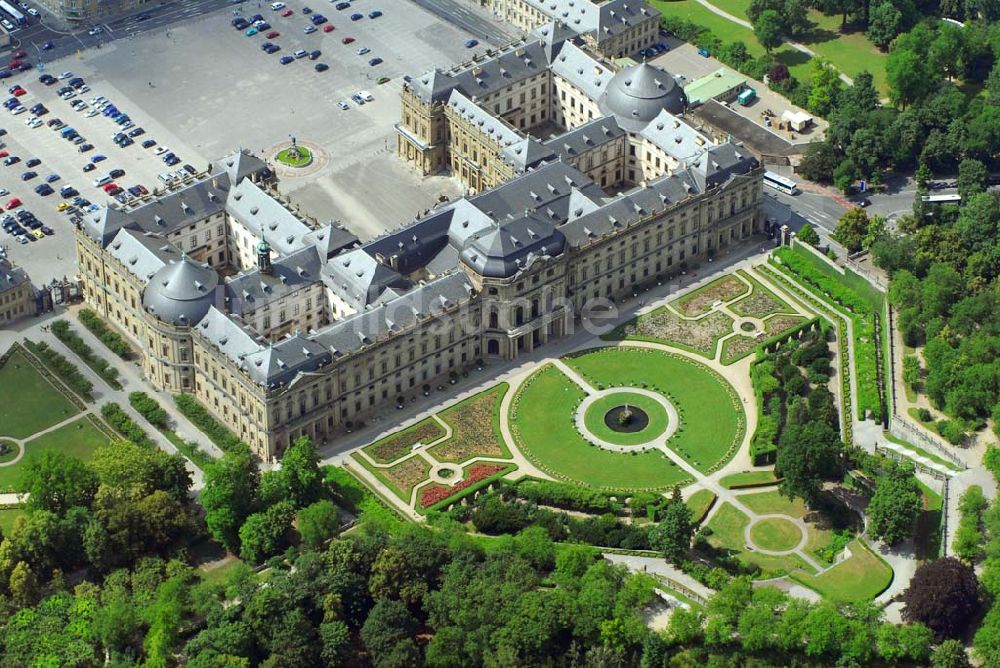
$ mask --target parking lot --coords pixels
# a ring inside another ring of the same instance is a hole
[[[30,113],[14,117],[0,109],[0,127],[8,128],[7,151],[23,158],[34,155],[43,160],[36,180],[22,184],[23,163],[0,169],[0,186],[8,189],[57,234],[25,246],[13,245],[9,236],[0,232],[13,260],[25,266],[37,283],[74,273],[71,231],[68,219],[56,212],[59,194],[39,198],[31,189],[51,172],[75,186],[85,198],[103,205],[109,198],[92,185],[95,178],[116,166],[127,171],[120,185],[162,186],[156,176],[167,169],[154,153],[139,146],[146,136],[168,146],[183,161],[203,170],[211,161],[242,147],[271,161],[275,150],[288,144],[291,137],[317,151],[317,164],[298,173],[282,169],[281,191],[317,222],[338,221],[365,239],[407,222],[442,196],[459,195],[461,185],[447,177],[420,178],[395,157],[395,123],[399,121],[402,75],[417,75],[435,66],[445,69],[472,56],[463,43],[471,36],[409,2],[364,3],[365,18],[352,23],[349,11],[337,11],[332,3],[307,3],[336,27],[332,32],[304,33],[310,17],[302,13],[303,0],[287,2],[294,15],[283,18],[266,3],[239,5],[242,17],[260,12],[281,37],[248,36],[229,25],[236,16],[230,7],[154,33],[117,41],[46,65],[46,71],[56,75],[67,69],[86,79],[91,91],[81,96],[85,101],[103,94],[147,131],[134,145],[122,150],[111,139],[118,126],[103,116],[84,118],[48,88],[39,83],[37,71],[18,75],[14,80],[26,87],[25,107],[40,99],[51,112],[42,120],[57,116],[77,129],[96,148],[86,155],[46,126],[34,130],[23,125]],[[322,56],[314,61],[304,58],[282,66],[278,58],[300,49],[321,50]],[[98,170],[85,174],[80,170],[91,154],[108,155]],[[359,107],[350,97],[359,90],[371,91],[374,100]],[[281,45],[281,51],[270,56],[259,48],[265,40]],[[379,8],[384,16],[369,20],[367,13]],[[367,60],[377,56],[384,61],[373,68]],[[326,72],[315,72],[315,63],[328,64]],[[335,106],[344,99],[350,103],[347,112]],[[382,75],[391,78],[385,85],[375,84]],[[357,56],[360,47],[371,49],[369,55]],[[343,45],[343,37],[354,37],[354,43]]]

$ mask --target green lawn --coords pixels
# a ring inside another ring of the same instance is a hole
[[[806,545],[804,549],[818,559],[823,561],[820,551],[830,546],[834,539],[834,532],[828,521],[820,513],[809,511],[801,499],[791,500],[783,496],[776,490],[740,495],[739,499],[748,508],[760,514],[783,514],[793,517],[807,520],[808,532]]]
[[[700,489],[692,494],[685,502],[687,506],[691,511],[691,519],[694,524],[700,524],[716,501],[716,497],[715,493],[707,489]]]
[[[3,536],[10,536],[13,529],[14,523],[17,518],[26,515],[25,510],[21,508],[9,508],[7,509],[0,509],[0,530]]]
[[[11,461],[18,457],[20,453],[20,447],[16,442],[6,439],[0,439],[0,465]]]
[[[668,416],[663,406],[651,397],[631,392],[623,391],[604,396],[596,400],[587,410],[584,417],[585,423],[591,433],[608,442],[620,445],[637,445],[649,442],[664,433],[668,425]],[[606,424],[605,417],[609,411],[624,405],[634,410],[641,410],[648,418],[648,423],[643,429],[632,432],[616,431]]]
[[[916,530],[914,538],[916,557],[921,560],[939,558],[941,550],[941,528],[943,501],[942,496],[917,479],[918,485],[922,492],[922,507],[917,519]]]
[[[608,451],[588,443],[574,429],[574,413],[584,395],[581,389],[553,366],[547,366],[538,372],[520,389],[512,410],[511,424],[521,452],[538,467],[556,478],[608,490],[667,489],[688,479],[688,475],[659,451],[626,454]]]
[[[759,43],[751,30],[719,16],[693,0],[651,0],[651,4],[667,16],[676,16],[693,22],[708,29],[725,43],[737,41],[742,41],[747,47],[748,52],[755,58],[765,55],[765,51]],[[810,78],[809,56],[793,49],[785,44],[772,51],[776,61],[784,63],[795,77],[804,81]],[[737,2],[741,0],[730,0],[730,2]]]
[[[887,54],[880,51],[866,38],[863,31],[848,27],[848,32],[840,33],[841,16],[827,16],[816,10],[809,10],[809,19],[817,25],[813,31],[802,38],[801,42],[832,63],[842,72],[852,78],[862,71],[867,70],[872,74],[877,88],[882,95],[886,95],[888,91],[885,69]]]
[[[825,597],[836,602],[853,602],[873,599],[888,587],[892,580],[893,574],[891,568],[858,538],[849,544],[852,556],[819,575],[813,575],[806,573],[792,573],[791,578],[815,590]]]
[[[756,546],[765,550],[780,551],[793,550],[802,540],[802,533],[799,527],[790,520],[779,518],[766,518],[752,525],[750,532],[751,539]]]
[[[759,471],[750,471],[731,474],[720,479],[720,484],[727,489],[737,489],[743,487],[751,487],[759,485],[778,483],[778,479],[775,475],[772,470],[763,470]]]
[[[288,148],[281,151],[276,155],[276,160],[281,163],[294,167],[300,167],[305,166],[311,163],[313,158],[310,150],[301,146],[296,146],[298,156],[292,154],[292,149]]]
[[[746,551],[744,532],[750,518],[730,504],[725,503],[714,515],[708,525],[713,532],[709,539],[709,543],[718,548],[732,551],[741,562],[755,564],[761,568],[763,578],[777,577],[799,569],[811,572],[814,570],[796,554],[777,556],[766,555],[753,551]]]
[[[71,417],[79,412],[70,401],[35,370],[20,351],[10,357],[0,369],[0,388],[6,388],[5,399],[0,405],[0,435],[23,439]]]
[[[110,442],[108,436],[96,426],[91,417],[83,417],[58,429],[25,443],[25,456],[14,466],[0,467],[0,491],[16,491],[17,484],[25,463],[38,456],[43,450],[54,449],[87,461],[97,448]]]
[[[699,472],[710,473],[731,457],[743,439],[746,421],[742,404],[726,381],[710,369],[688,358],[663,352],[637,348],[607,348],[568,358],[565,362],[595,385],[642,387],[644,383],[652,390],[661,392],[673,403],[679,414],[680,422],[678,430],[666,444]]]

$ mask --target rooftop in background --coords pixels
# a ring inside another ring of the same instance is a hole
[[[737,88],[747,85],[747,77],[730,69],[723,67],[708,75],[695,80],[683,86],[691,107],[697,106]]]

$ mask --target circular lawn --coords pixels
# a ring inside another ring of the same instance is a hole
[[[590,384],[589,391],[621,387],[621,392],[609,392],[609,403],[595,401],[584,417],[587,428],[605,435],[608,441],[621,443],[632,434],[616,433],[605,424],[606,412],[622,404],[629,388],[640,388],[662,394],[679,412],[678,428],[666,441],[666,446],[700,472],[708,473],[730,459],[745,436],[745,416],[742,403],[727,381],[706,366],[682,356],[644,348],[621,346],[593,350],[563,360]],[[521,385],[512,403],[508,419],[520,451],[539,468],[555,478],[602,489],[619,491],[662,490],[691,480],[691,476],[659,449],[625,452],[612,451],[591,444],[575,427],[576,410],[588,393],[556,367],[548,364]],[[652,399],[649,408],[635,395],[634,402],[650,416],[649,432],[661,433],[675,425],[669,425],[663,407]],[[648,442],[651,438],[647,432],[638,442]]]
[[[802,533],[798,525],[787,519],[773,517],[763,519],[753,524],[750,528],[750,539],[757,548],[770,551],[783,552],[795,549],[802,540]]]
[[[285,165],[292,167],[304,167],[309,165],[312,161],[313,157],[310,150],[302,146],[296,146],[294,149],[290,147],[278,152],[276,156],[277,161]]]

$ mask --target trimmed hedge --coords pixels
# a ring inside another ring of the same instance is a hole
[[[157,429],[164,429],[167,425],[167,415],[165,411],[155,399],[143,392],[133,392],[129,394],[129,404]]]
[[[155,444],[148,435],[117,403],[110,402],[101,406],[101,413],[106,422],[123,437],[138,445],[153,448]]]
[[[200,430],[210,438],[221,450],[226,451],[238,445],[241,441],[235,434],[225,427],[214,418],[208,412],[193,396],[186,394],[175,394],[174,398],[177,408]]]
[[[69,361],[66,357],[52,349],[47,343],[43,342],[36,343],[25,339],[25,346],[42,361],[44,365],[70,388],[88,401],[92,401],[93,384],[83,376],[77,367]]]
[[[525,480],[505,488],[520,498],[541,505],[546,505],[581,512],[598,514],[618,511],[620,504],[613,504],[610,496],[594,489],[558,482],[539,480]]]
[[[61,319],[53,322],[51,328],[54,335],[77,355],[97,374],[114,389],[119,390],[123,387],[118,380],[119,371],[108,362],[94,354],[93,350],[71,327],[67,321]]]
[[[132,351],[129,345],[122,336],[115,331],[108,328],[104,321],[92,309],[82,309],[78,315],[79,321],[105,345],[113,352],[121,358],[126,359],[129,357]]]

